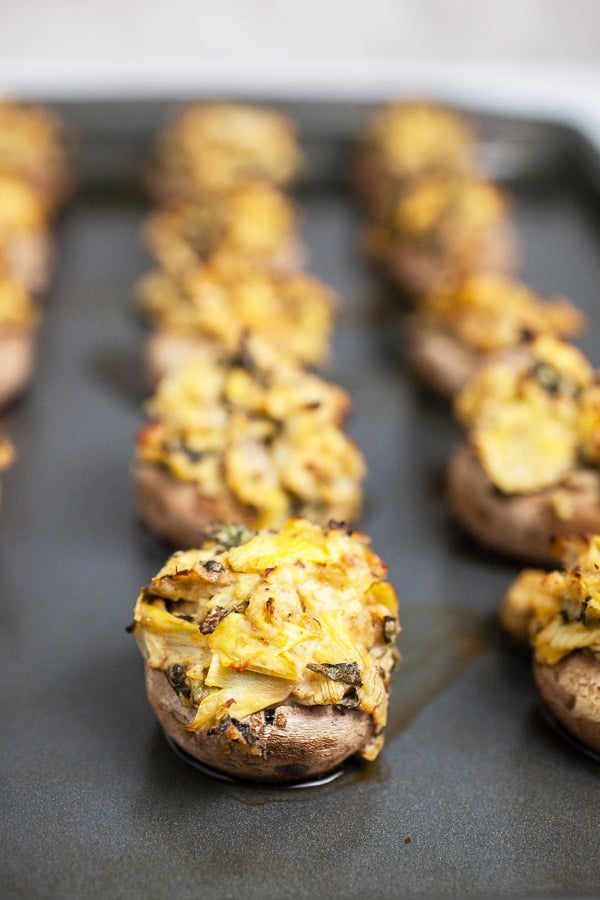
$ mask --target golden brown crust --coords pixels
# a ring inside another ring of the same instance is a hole
[[[158,466],[144,463],[136,463],[133,468],[133,482],[140,519],[149,529],[179,548],[189,548],[197,546],[202,542],[211,523],[218,521],[233,521],[249,523],[250,519],[249,511],[231,497],[223,496],[213,498],[202,495],[193,483],[180,480]]]
[[[195,709],[184,707],[162,671],[145,666],[145,675],[148,698],[165,732],[187,753],[209,766],[230,775],[250,780],[285,784],[323,776],[337,767],[366,744],[373,733],[373,723],[369,714],[356,710],[345,710],[330,706],[305,707],[293,704],[280,706],[256,713],[241,721],[241,734],[251,740],[232,740],[220,727],[209,731],[193,732],[187,730],[195,715]],[[231,723],[234,729],[238,723]]]
[[[21,393],[29,382],[34,368],[36,352],[36,339],[34,330],[11,327],[5,331],[0,331],[0,409]]]
[[[554,666],[534,661],[534,677],[543,701],[559,722],[577,738],[594,750],[600,752],[600,663],[587,653],[579,651],[569,655]]]
[[[149,170],[146,180],[146,187],[152,199],[157,203],[175,203],[188,200],[213,190],[217,191],[219,188],[213,188],[202,189],[187,175],[179,172],[169,171],[156,165]],[[268,178],[261,179],[253,174],[253,180],[262,180],[283,187],[286,185]],[[229,187],[230,183],[241,182],[247,179],[241,177],[221,186],[220,190]]]
[[[449,334],[439,329],[409,325],[406,332],[406,341],[404,349],[404,362],[409,372],[430,391],[446,399],[450,399],[462,389],[475,372],[482,361],[482,355],[473,350]]]
[[[527,494],[503,495],[496,490],[479,462],[473,449],[466,443],[459,446],[454,453],[448,470],[447,489],[448,500],[453,515],[464,528],[486,546],[505,554],[526,560],[544,563],[552,562],[549,543],[553,536],[592,533],[600,531],[600,496],[597,477],[589,470],[576,470],[566,479],[554,487]],[[562,508],[568,508],[568,518],[558,513]]]

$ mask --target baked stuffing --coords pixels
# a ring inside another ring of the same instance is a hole
[[[194,104],[185,109],[168,124],[158,139],[150,187],[154,196],[160,199],[188,199],[213,191],[221,191],[243,181],[263,181],[280,186],[288,184],[297,174],[301,161],[294,125],[290,119],[269,109],[233,103]]]
[[[463,387],[490,355],[518,346],[526,336],[549,334],[569,339],[582,331],[584,316],[566,299],[545,300],[524,284],[497,273],[487,272],[468,276],[457,288],[428,294],[421,298],[417,310],[406,321],[407,337],[406,356],[409,366],[421,380],[441,394],[451,396]]]
[[[424,175],[401,189],[389,192],[364,232],[365,249],[407,293],[419,297],[426,293],[452,289],[469,274],[484,271],[508,272],[515,263],[516,238],[508,217],[508,202],[497,186],[487,180],[452,177],[442,179]]]
[[[469,440],[490,480],[503,493],[528,493],[557,483],[581,462],[590,462],[597,453],[594,437],[600,424],[600,409],[597,404],[598,388],[594,383],[594,372],[584,355],[575,347],[552,337],[546,336],[535,339],[519,355],[492,363],[481,370],[457,397],[456,410],[459,418],[469,429]]]
[[[520,575],[510,588],[503,599],[501,619],[505,627],[517,640],[530,642],[538,662],[554,665],[576,650],[585,650],[600,662],[600,535],[555,538],[552,545],[554,555],[560,558],[563,568],[549,572],[538,570],[528,570]]]
[[[438,292],[423,297],[413,318],[423,327],[444,331],[478,354],[486,354],[516,346],[528,335],[552,334],[564,338],[574,337],[581,332],[584,324],[583,314],[566,299],[545,300],[526,285],[499,273],[478,273],[468,277],[454,290]]]
[[[234,751],[258,759],[258,775],[279,777],[272,760],[273,747],[268,738],[285,741],[292,707],[305,712],[308,725],[315,707],[333,707],[341,721],[352,712],[364,713],[371,722],[363,745],[345,748],[373,760],[381,749],[387,713],[390,676],[398,657],[394,642],[399,629],[397,601],[392,586],[385,580],[386,566],[370,549],[367,537],[333,521],[323,528],[298,517],[285,522],[279,531],[252,532],[240,525],[216,525],[201,548],[175,553],[137,599],[134,620],[135,636],[149,668],[160,672],[187,712],[185,731],[220,739],[221,765],[226,769]],[[306,763],[318,768],[321,736],[317,732],[304,752]]]
[[[204,195],[192,201],[167,204],[160,207],[149,217],[145,232],[147,244],[151,252],[164,269],[172,273],[179,273],[198,264],[208,264],[216,271],[229,277],[263,268],[287,271],[298,268],[301,257],[296,235],[296,217],[291,201],[275,188],[259,182],[245,182],[218,193]]]
[[[543,700],[551,711],[566,728],[592,749],[600,752],[600,534],[554,539],[553,552],[562,560],[563,570],[548,572],[530,570],[521,574],[504,597],[501,610],[501,622],[515,639],[532,646],[534,657],[534,675]]]
[[[337,300],[335,294],[316,278],[303,273],[280,274],[267,272],[250,272],[234,279],[224,277],[209,266],[199,266],[182,272],[177,278],[159,270],[153,271],[141,281],[138,291],[141,309],[160,334],[164,333],[198,343],[199,350],[212,350],[221,354],[235,354],[244,339],[255,335],[277,348],[288,357],[302,365],[318,365],[328,358],[330,337]]]
[[[71,138],[61,120],[46,107],[4,100],[0,104],[0,171],[21,176],[31,183],[47,205],[52,208],[63,201],[72,186],[72,176],[69,170],[69,161]]]
[[[45,200],[38,190],[23,175],[0,170],[0,242],[20,235],[36,233],[46,228],[48,219],[48,206]]]
[[[448,485],[450,502],[455,516],[467,529],[489,546],[524,558],[545,561],[549,559],[549,541],[552,535],[585,533],[600,530],[600,390],[589,362],[576,348],[553,337],[541,336],[506,358],[484,366],[459,395],[456,402],[457,415],[469,429],[468,442],[459,447],[450,464]]]
[[[354,181],[359,192],[368,204],[376,207],[389,189],[424,175],[443,177],[476,175],[479,168],[476,152],[475,136],[465,118],[452,110],[427,102],[393,102],[375,112],[367,123],[358,144],[354,172]]]
[[[154,421],[140,433],[136,458],[137,480],[149,467],[167,474],[170,484],[185,484],[193,488],[193,497],[212,501],[211,520],[224,505],[229,519],[234,513],[253,528],[278,527],[292,514],[302,514],[321,523],[332,519],[355,521],[361,510],[361,482],[366,473],[362,457],[356,446],[340,429],[351,403],[343,390],[301,370],[288,366],[268,369],[247,356],[229,361],[192,360],[164,378],[146,408]],[[164,514],[150,524],[156,529],[170,528]],[[192,539],[180,540],[184,535],[176,531],[180,546]]]

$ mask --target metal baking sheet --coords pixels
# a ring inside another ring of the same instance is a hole
[[[600,890],[600,864],[597,851],[598,767],[552,732],[538,711],[527,658],[515,654],[501,639],[495,621],[498,600],[518,568],[475,549],[449,524],[441,495],[442,472],[457,433],[446,409],[424,397],[404,375],[391,347],[389,319],[380,314],[379,286],[356,250],[360,216],[339,178],[349,140],[366,110],[353,104],[293,105],[311,159],[300,195],[311,270],[332,284],[344,298],[330,374],[352,393],[355,412],[350,426],[370,465],[364,527],[389,566],[401,600],[403,662],[395,678],[386,748],[376,764],[347,771],[330,785],[293,791],[222,783],[189,768],[168,747],[145,700],[141,659],[126,631],[138,588],[156,572],[168,550],[139,529],[135,521],[128,474],[135,432],[142,422],[140,355],[144,332],[131,310],[131,286],[149,264],[139,241],[145,203],[135,188],[152,133],[165,109],[162,103],[65,104],[63,114],[81,129],[83,189],[60,226],[60,267],[48,300],[36,384],[11,413],[8,427],[19,451],[18,463],[6,474],[0,524],[1,758],[0,885],[2,897],[177,898],[381,898],[423,895],[592,895]],[[597,159],[582,137],[560,126],[482,115],[475,117],[492,170],[515,189],[515,214],[524,245],[523,275],[542,291],[565,293],[589,313],[591,327],[582,345],[600,362],[598,196]]]

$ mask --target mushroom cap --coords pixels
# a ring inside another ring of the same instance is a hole
[[[204,496],[193,482],[179,479],[152,463],[135,463],[132,472],[138,512],[141,521],[153,532],[179,548],[190,548],[198,545],[205,538],[207,529],[213,522],[230,521],[249,523],[248,511],[231,496],[225,495],[216,498]]]
[[[187,730],[195,715],[195,709],[183,706],[163,672],[146,665],[145,676],[148,698],[163,729],[180,748],[199,761],[228,775],[252,781],[288,784],[324,776],[334,770],[366,744],[373,734],[373,721],[366,712],[332,706],[305,706],[284,703],[276,707],[256,713],[241,720],[225,720],[223,727],[197,732]]]
[[[546,564],[554,562],[550,549],[550,541],[553,536],[595,533],[600,531],[600,505],[596,478],[585,470],[575,470],[569,480],[550,488],[527,494],[501,495],[493,485],[480,463],[472,447],[464,442],[455,450],[448,469],[447,486],[448,501],[453,515],[460,524],[481,543],[499,552],[526,560]],[[565,493],[569,506],[569,518],[559,517],[554,499],[558,490]]]
[[[595,751],[600,752],[600,663],[588,653],[578,651],[571,654],[556,664],[551,665],[534,661],[534,677],[542,699],[551,712],[562,725],[578,739]]]

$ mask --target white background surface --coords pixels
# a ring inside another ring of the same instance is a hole
[[[0,7],[0,83],[9,94],[46,97],[121,97],[245,93],[273,96],[374,98],[423,93],[464,104],[562,119],[584,127],[600,143],[600,0],[419,0],[306,0],[301,4],[271,0],[145,0],[54,0],[22,0],[16,4],[4,0]]]

